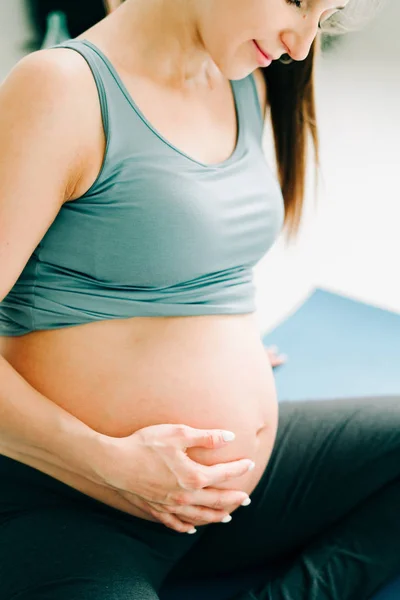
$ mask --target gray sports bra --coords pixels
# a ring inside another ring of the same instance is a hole
[[[107,57],[90,41],[72,39],[55,47],[74,49],[85,58],[97,84],[107,142],[103,165],[95,183],[80,199],[63,204],[55,220],[33,253],[13,288],[0,305],[0,335],[18,336],[32,331],[67,327],[94,321],[139,316],[172,316],[248,313],[255,311],[253,268],[276,240],[284,222],[284,206],[280,187],[265,159],[262,149],[262,118],[253,75],[231,82],[236,104],[238,127],[237,145],[231,157],[217,165],[207,165],[195,160],[174,146],[155,129],[137,106]]]

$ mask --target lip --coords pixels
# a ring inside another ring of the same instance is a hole
[[[272,63],[273,59],[273,58],[264,51],[254,39],[253,42],[257,52],[258,63],[262,66],[264,67],[268,66]]]

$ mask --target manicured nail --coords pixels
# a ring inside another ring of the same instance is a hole
[[[286,363],[288,359],[288,355],[284,354],[278,356],[279,359],[285,361]]]
[[[223,440],[226,441],[233,441],[235,438],[235,434],[232,432],[227,431],[223,431],[222,434]]]
[[[251,502],[251,501],[250,497],[247,497],[241,504],[241,506],[248,506]]]
[[[251,463],[249,465],[248,470],[250,471],[254,469],[255,467],[255,462],[251,461]]]
[[[224,517],[221,521],[223,523],[227,523],[231,521],[232,520],[232,516],[230,515],[228,515]]]
[[[198,531],[194,528],[193,528],[186,533],[191,534],[193,534],[197,532]]]

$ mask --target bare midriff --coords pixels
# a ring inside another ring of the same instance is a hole
[[[271,365],[263,345],[254,312],[240,315],[214,315],[182,317],[138,317],[97,322],[61,329],[35,332],[19,337],[0,338],[0,349],[4,357],[36,390],[98,432],[111,437],[125,437],[144,427],[166,423],[179,423],[202,429],[220,429],[233,431],[237,438],[220,449],[190,448],[186,451],[191,458],[206,465],[246,458],[254,460],[256,467],[245,475],[216,486],[251,493],[257,485],[268,462],[275,440],[278,416],[276,392]],[[68,485],[117,508],[122,508],[110,493],[90,482],[86,484],[69,472]],[[137,508],[135,515],[151,519]]]

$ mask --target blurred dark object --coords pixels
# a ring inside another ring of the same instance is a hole
[[[334,35],[322,34],[321,44],[321,48],[323,52],[325,52],[329,51],[335,47],[339,42],[339,41],[342,36],[340,35]]]
[[[66,16],[68,28],[71,38],[74,38],[106,16],[104,0],[26,0],[29,16],[33,25],[34,34],[34,38],[28,41],[25,50],[32,51],[39,49],[42,45],[46,32],[48,15],[55,11],[62,11]]]

